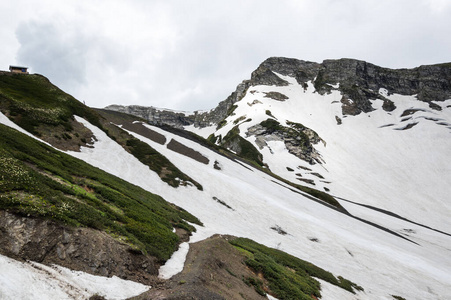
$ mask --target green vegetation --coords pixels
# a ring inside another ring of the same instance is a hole
[[[216,130],[218,130],[226,125],[227,123],[226,119],[223,119],[223,120],[219,122],[216,128]]]
[[[43,124],[55,126],[61,125],[68,131],[72,131],[72,127],[69,121],[73,120],[73,115],[77,115],[86,119],[91,123],[102,129],[98,115],[93,111],[71,96],[65,93],[50,83],[48,79],[40,75],[9,74],[0,76],[0,109],[8,113],[14,122],[26,130],[38,136],[42,133],[36,128]]]
[[[229,242],[238,249],[246,251],[248,257],[245,261],[246,265],[251,268],[254,272],[263,274],[264,278],[268,281],[269,287],[275,297],[279,299],[312,299],[312,296],[321,297],[320,290],[320,283],[312,277],[319,278],[353,293],[355,293],[354,289],[359,290],[363,290],[361,287],[341,277],[336,278],[333,274],[305,261],[290,255],[279,250],[267,247],[245,238],[237,238]],[[248,278],[249,283],[256,287],[261,287],[259,282]]]
[[[256,292],[262,296],[266,296],[266,292],[263,289],[263,282],[259,279],[251,277],[246,277],[248,278],[243,278],[244,283],[245,283],[249,286],[254,286]]]
[[[234,126],[235,125],[242,121],[246,119],[246,116],[242,116],[238,118],[233,121]]]
[[[122,119],[130,121],[131,116],[119,113],[114,114],[100,110],[96,111],[86,106],[70,95],[62,91],[51,83],[48,79],[40,75],[29,75],[8,73],[0,75],[0,110],[18,125],[33,134],[49,142],[51,138],[62,139],[79,146],[87,142],[86,137],[79,137],[78,132],[74,131],[73,125],[75,121],[74,115],[82,117],[105,132],[111,138],[116,141],[123,147],[160,176],[163,181],[174,187],[178,187],[181,182],[192,182],[198,189],[202,190],[202,186],[174,166],[170,161],[147,144],[134,138],[122,129],[112,124],[105,117],[112,118],[116,121]],[[178,177],[181,181],[175,180]]]
[[[275,118],[272,114],[270,110],[266,110],[265,113],[267,115],[273,118]]]
[[[264,97],[269,98],[280,101],[284,101],[290,98],[281,93],[272,91],[273,92],[267,92]]]
[[[258,150],[249,142],[238,134],[240,133],[238,126],[236,126],[231,130],[230,130],[222,140],[221,145],[225,147],[236,151],[239,156],[259,166],[263,166],[262,156]]]
[[[202,225],[198,219],[182,209],[168,203],[160,197],[122,180],[77,159],[56,150],[6,126],[0,124],[0,164],[2,168],[0,186],[0,208],[22,215],[50,219],[73,226],[84,226],[106,231],[114,237],[131,245],[136,249],[157,257],[161,261],[167,260],[176,248],[179,240],[176,234],[171,231],[174,226],[194,231],[194,227],[185,221]]]
[[[287,121],[287,126],[283,126],[277,121],[273,119],[269,118],[266,120],[261,122],[260,125],[266,129],[266,132],[270,134],[274,132],[277,132],[281,134],[285,137],[292,139],[292,142],[296,141],[295,143],[299,145],[305,153],[311,152],[313,147],[312,142],[306,132],[307,132],[311,135],[314,142],[320,140],[317,133],[301,124],[293,122]]]
[[[218,139],[217,135],[216,137],[213,133],[209,135],[207,139],[208,142],[212,144],[216,145],[216,142]]]
[[[233,115],[236,108],[238,108],[238,106],[237,105],[233,105],[231,106],[230,106],[226,114],[226,115],[223,120],[220,121],[217,126],[216,130],[218,130],[227,124],[227,120],[226,122],[227,117],[228,117]]]
[[[316,189],[301,185],[293,183],[271,172],[266,169],[261,169],[266,172],[275,178],[291,186],[312,196],[319,199],[324,201],[329,204],[335,207],[344,211],[344,209],[340,204],[334,197],[327,193]]]
[[[267,133],[280,132],[288,137],[294,138],[300,141],[302,146],[303,145],[306,147],[311,147],[311,143],[309,138],[304,131],[311,130],[301,124],[293,122],[287,121],[287,125],[290,127],[283,126],[277,121],[273,119],[269,118],[259,124],[265,128]],[[312,131],[316,137],[318,135]]]
[[[261,122],[260,125],[266,128],[266,130],[268,133],[272,133],[276,131],[282,131],[284,130],[284,126],[280,125],[280,123],[273,119],[269,118],[266,120]]]
[[[162,180],[166,182],[172,186],[177,187],[180,183],[180,181],[188,182],[192,182],[199,190],[203,190],[203,187],[198,183],[182,172],[171,163],[166,157],[162,155],[147,144],[141,141],[136,138],[132,137],[126,141],[126,146],[129,147],[131,153],[143,163],[159,174]]]
[[[230,107],[229,108],[226,115],[226,119],[229,116],[233,115],[235,110],[238,108],[238,105],[235,104]]]

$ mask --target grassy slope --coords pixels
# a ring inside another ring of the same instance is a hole
[[[99,109],[94,109],[105,121],[103,126],[107,128],[108,133],[112,137],[130,153],[136,157],[140,162],[148,166],[160,176],[162,180],[175,187],[179,186],[181,182],[192,182],[199,190],[203,190],[203,186],[181,171],[175,166],[164,156],[152,148],[152,147],[129,134],[114,124],[124,125],[126,123],[132,123],[136,121],[146,122],[143,119],[130,115],[124,113]]]
[[[112,138],[151,169],[160,175],[161,179],[174,187],[178,187],[180,182],[177,178],[186,181],[192,182],[198,189],[202,190],[202,186],[178,169],[165,157],[146,144],[133,137],[104,118],[99,113],[83,104],[70,95],[64,92],[55,86],[46,78],[40,75],[29,75],[5,73],[0,73],[0,110],[17,124],[29,132],[47,141],[57,135],[79,145],[85,144],[79,137],[78,133],[74,131],[73,124],[74,120],[73,115],[77,115],[84,118],[107,133]]]
[[[49,218],[77,226],[87,226],[107,231],[137,248],[163,260],[168,259],[178,243],[178,238],[172,231],[172,225],[182,227],[191,231],[195,229],[182,220],[200,224],[199,220],[181,209],[169,204],[161,198],[116,178],[68,155],[61,153],[9,128],[1,125],[0,156],[2,170],[0,188],[1,197],[0,207],[21,214]],[[178,185],[177,177],[189,181],[190,178],[177,169],[169,160],[146,144],[134,138],[121,129],[111,124],[96,112],[54,86],[44,76],[4,73],[0,73],[0,110],[22,128],[42,138],[49,132],[55,133],[62,130],[64,135],[74,137],[68,142],[74,142],[77,135],[72,125],[74,121],[73,115],[81,116],[104,131],[130,152],[136,155],[158,174],[164,169],[165,176],[161,179],[174,186]],[[199,189],[203,188],[196,183]]]
[[[172,226],[181,227],[191,231],[195,229],[183,220],[200,224],[199,220],[182,209],[168,203],[160,197],[113,176],[82,161],[60,152],[4,125],[0,125],[0,160],[2,168],[0,187],[0,208],[24,215],[53,219],[74,226],[87,226],[105,231],[131,244],[138,249],[147,252],[163,261],[169,258],[177,246],[178,238],[172,231]]]
[[[50,83],[48,79],[40,75],[34,75],[12,74],[5,73],[0,75],[0,108],[8,113],[12,120],[20,126],[31,133],[40,136],[39,126],[45,124],[55,126],[61,125],[68,131],[72,130],[70,123],[74,114],[83,117],[96,126],[101,127],[100,120],[96,113],[68,94],[65,93]]]
[[[359,290],[363,290],[361,287],[344,278],[340,277],[336,278],[333,274],[305,261],[290,255],[279,250],[267,247],[245,238],[237,238],[229,242],[248,256],[245,264],[257,273],[261,273],[269,283],[269,287],[274,295],[279,299],[312,299],[312,296],[321,297],[319,282],[312,277],[321,279],[354,293],[354,289]],[[255,286],[257,291],[261,289],[258,279],[248,277],[247,281]]]

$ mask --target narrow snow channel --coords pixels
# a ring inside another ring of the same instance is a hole
[[[190,238],[189,242],[185,242],[180,244],[178,250],[174,252],[169,260],[167,260],[165,264],[160,267],[159,272],[159,278],[164,279],[169,279],[183,270],[184,266],[189,250],[189,244],[197,242],[205,239],[216,233],[209,230],[204,227],[188,222],[188,223],[196,228],[196,232],[194,232]]]
[[[169,260],[167,261],[165,265],[161,266],[159,270],[159,275],[158,277],[162,279],[168,279],[182,271],[184,266],[189,249],[189,245],[187,242],[183,242],[185,243],[180,244],[179,249],[175,252],[173,254]]]

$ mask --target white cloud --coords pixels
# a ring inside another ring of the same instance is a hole
[[[235,0],[219,3],[212,1],[126,1],[113,0],[81,1],[17,0],[12,3],[0,4],[0,36],[6,45],[0,49],[0,62],[5,70],[9,64],[26,64],[35,72],[41,73],[63,89],[92,106],[101,107],[114,103],[147,105],[188,110],[212,108],[231,93],[239,82],[250,77],[250,73],[268,56],[284,56],[320,62],[325,59],[347,57],[365,60],[383,66],[396,68],[443,62],[449,60],[451,42],[448,38],[451,26],[449,1],[436,0],[401,1],[375,0],[362,1],[352,0],[337,1],[325,0],[239,1]]]

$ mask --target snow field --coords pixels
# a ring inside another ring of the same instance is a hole
[[[448,287],[446,267],[434,260],[435,255],[429,252],[426,261],[423,257],[424,253],[420,247],[340,214],[311,201],[272,182],[268,175],[255,170],[251,171],[209,150],[205,149],[193,142],[173,135],[151,126],[152,129],[166,135],[167,139],[173,138],[201,153],[210,159],[210,164],[206,166],[171,151],[166,148],[136,134],[135,136],[148,143],[158,151],[169,157],[176,166],[202,184],[204,188],[203,193],[192,188],[169,194],[160,193],[166,199],[186,209],[200,218],[209,232],[249,237],[268,246],[277,248],[312,262],[334,273],[348,278],[363,286],[374,294],[368,298],[385,297],[386,293],[399,291],[399,282],[405,281],[400,294],[406,295],[410,291],[416,290],[415,286],[421,286],[426,292],[421,297],[426,298],[431,297],[426,286],[419,284],[429,280],[432,286],[441,286],[442,291]],[[269,228],[277,224],[289,234],[283,237]],[[214,195],[236,210],[232,211],[212,200]],[[212,169],[213,160],[219,161],[224,168],[220,171]],[[316,243],[309,241],[310,237],[318,238],[320,242]],[[412,298],[419,294],[417,290],[412,294]],[[444,259],[448,266],[450,259]],[[433,251],[443,251],[443,249],[433,249]]]
[[[190,141],[154,127],[152,129],[165,135],[168,141],[172,138],[208,157],[211,163],[205,165],[170,150],[139,135],[131,133],[167,157],[182,171],[203,185],[203,192],[191,187],[173,188],[160,180],[158,176],[94,126],[82,119],[76,118],[90,128],[98,139],[93,148],[83,148],[81,153],[67,152],[119,177],[144,188],[185,209],[200,219],[204,224],[193,237],[191,243],[217,233],[248,237],[268,246],[280,249],[353,281],[365,288],[365,292],[358,294],[359,299],[391,299],[391,294],[402,296],[408,299],[439,299],[451,290],[451,259],[448,254],[451,248],[449,237],[353,204],[341,202],[351,213],[378,223],[399,232],[404,229],[413,229],[416,233],[409,233],[409,238],[417,242],[419,246],[370,226],[323,206],[289,190],[265,173],[248,169]],[[414,221],[443,230],[449,229],[449,209],[443,205],[449,192],[442,183],[449,182],[445,155],[449,153],[448,128],[420,118],[418,125],[406,131],[397,131],[390,127],[378,128],[389,123],[399,124],[399,114],[419,101],[394,95],[390,96],[398,107],[392,114],[376,111],[366,115],[342,118],[339,100],[339,93],[323,96],[313,93],[311,83],[301,98],[296,82],[291,80],[292,85],[285,87],[252,87],[256,92],[237,103],[235,114],[223,130],[244,113],[253,121],[240,126],[241,134],[245,136],[245,128],[269,118],[265,113],[266,108],[283,124],[287,120],[301,123],[317,132],[328,143],[325,147],[319,144],[318,148],[327,164],[310,166],[297,159],[285,154],[283,145],[275,143],[270,145],[275,155],[265,155],[264,159],[277,174],[291,177],[285,167],[307,166],[326,177],[332,193],[344,198],[390,210]],[[284,103],[263,97],[265,92],[278,91],[290,97]],[[422,156],[426,153],[434,153],[425,164],[413,164],[411,160]],[[335,287],[323,286],[325,290],[323,299],[335,299]],[[174,259],[174,266],[180,268],[184,261],[182,253]],[[278,225],[289,234],[281,235],[270,228]],[[247,104],[258,98],[263,104],[253,104],[251,113]],[[232,210],[214,201],[215,196],[233,208]],[[335,115],[341,117],[344,123],[337,127]],[[428,134],[432,129],[437,133],[435,142]],[[220,163],[222,170],[214,170],[214,160]],[[400,149],[416,150],[411,156]],[[418,145],[415,141],[425,138],[428,142]],[[418,180],[423,180],[424,188],[418,189]],[[354,300],[354,295],[340,290]],[[377,99],[373,106],[382,104]],[[400,188],[404,183],[408,188]],[[277,158],[283,154],[282,160]]]
[[[451,153],[450,126],[442,126],[427,118],[440,119],[451,125],[451,109],[447,107],[451,101],[439,102],[443,109],[440,113],[433,110],[426,103],[416,100],[415,96],[390,95],[382,88],[379,93],[393,101],[397,107],[393,112],[386,112],[381,109],[383,100],[372,100],[375,111],[354,116],[343,116],[341,112],[340,93],[336,91],[323,96],[315,92],[313,84],[309,81],[307,91],[291,77],[275,74],[289,82],[290,86],[251,86],[243,99],[235,104],[234,115],[227,118],[228,123],[214,134],[225,136],[235,125],[233,121],[243,115],[253,120],[240,125],[240,135],[256,146],[255,138],[246,136],[247,128],[260,123],[270,117],[265,113],[268,109],[283,126],[287,120],[300,123],[316,131],[326,144],[318,143],[315,147],[323,157],[325,164],[310,165],[288,153],[282,141],[276,141],[268,143],[271,150],[267,147],[261,150],[265,161],[273,172],[291,181],[305,184],[296,179],[296,173],[301,173],[303,178],[315,180],[316,186],[310,186],[320,190],[326,188],[330,189],[332,194],[354,201],[371,205],[394,212],[408,218],[444,231],[451,227],[451,211],[448,207],[450,190],[446,188],[451,180],[451,165],[443,163]],[[280,92],[290,98],[285,101],[278,101],[264,97],[270,91]],[[405,110],[412,108],[422,110],[410,116],[412,120],[401,122],[407,117],[400,117]],[[326,178],[322,180],[297,166],[308,167]],[[416,126],[408,130],[396,130],[414,122],[419,122]],[[334,116],[341,118],[343,123],[338,126]],[[255,99],[260,102],[248,107]],[[390,123],[395,126],[379,128]],[[342,203],[346,208],[353,209],[348,204]],[[293,168],[294,172],[287,171],[286,167]]]

